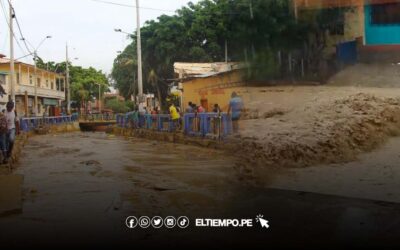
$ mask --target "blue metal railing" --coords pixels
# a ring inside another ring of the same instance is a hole
[[[136,118],[132,118],[135,117],[132,112],[131,112],[124,114],[117,114],[116,117],[117,126],[125,128],[139,128],[150,129],[160,131],[166,131],[170,132],[174,130],[174,125],[168,114],[159,114],[157,115],[151,114],[140,115]]]
[[[226,113],[190,113],[184,115],[184,133],[188,135],[199,136],[209,136],[221,138],[231,133],[232,131],[232,121],[230,116]]]
[[[20,121],[20,126],[21,130],[27,132],[33,129],[37,128],[42,125],[58,125],[78,121],[79,116],[76,114],[72,114],[74,115],[62,116],[42,117],[37,117],[21,118]]]
[[[187,135],[193,136],[221,138],[229,135],[232,131],[232,121],[230,116],[226,113],[188,113],[183,115],[183,132]],[[165,132],[171,132],[176,130],[175,125],[168,114],[152,114],[140,115],[133,119],[132,112],[129,113],[116,115],[117,126],[124,128],[137,128],[148,129]]]

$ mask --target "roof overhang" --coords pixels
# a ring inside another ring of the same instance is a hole
[[[60,77],[64,77],[64,75],[59,73],[43,69],[39,68],[37,68],[38,71],[42,71],[52,74],[54,74]],[[15,61],[14,64],[17,65],[19,64],[24,65],[30,67],[36,67],[33,65],[29,64],[18,61]],[[7,62],[1,62],[0,65],[8,65],[11,63]],[[7,72],[6,74],[8,74]]]

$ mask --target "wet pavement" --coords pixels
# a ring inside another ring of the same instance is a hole
[[[396,243],[400,228],[399,204],[301,192],[249,187],[238,179],[235,169],[235,156],[219,151],[191,146],[119,137],[102,133],[76,133],[39,136],[31,138],[25,147],[16,174],[24,174],[22,213],[0,218],[0,242],[13,246],[37,246],[116,245],[125,244],[141,246],[166,244],[171,246],[182,245],[212,246],[223,245],[235,246],[239,244],[263,247],[266,241],[273,245],[283,246],[319,245],[327,241],[339,245],[349,243],[359,246],[383,243],[391,246]],[[128,229],[125,225],[125,218],[130,215],[141,216],[187,216],[191,219],[198,218],[252,218],[261,213],[270,220],[271,227],[268,231],[259,228],[243,229],[215,229],[196,228],[192,225],[187,229]]]

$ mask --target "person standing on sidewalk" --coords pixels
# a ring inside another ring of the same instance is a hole
[[[11,101],[9,101],[6,106],[7,110],[6,109],[5,115],[7,123],[6,143],[7,153],[7,157],[5,162],[5,164],[12,155],[12,152],[14,144],[16,133],[16,113],[14,110],[14,103]]]

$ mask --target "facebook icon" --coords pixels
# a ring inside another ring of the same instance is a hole
[[[125,223],[128,228],[132,229],[136,227],[138,223],[138,221],[136,217],[134,216],[129,216],[128,218],[127,216]]]

